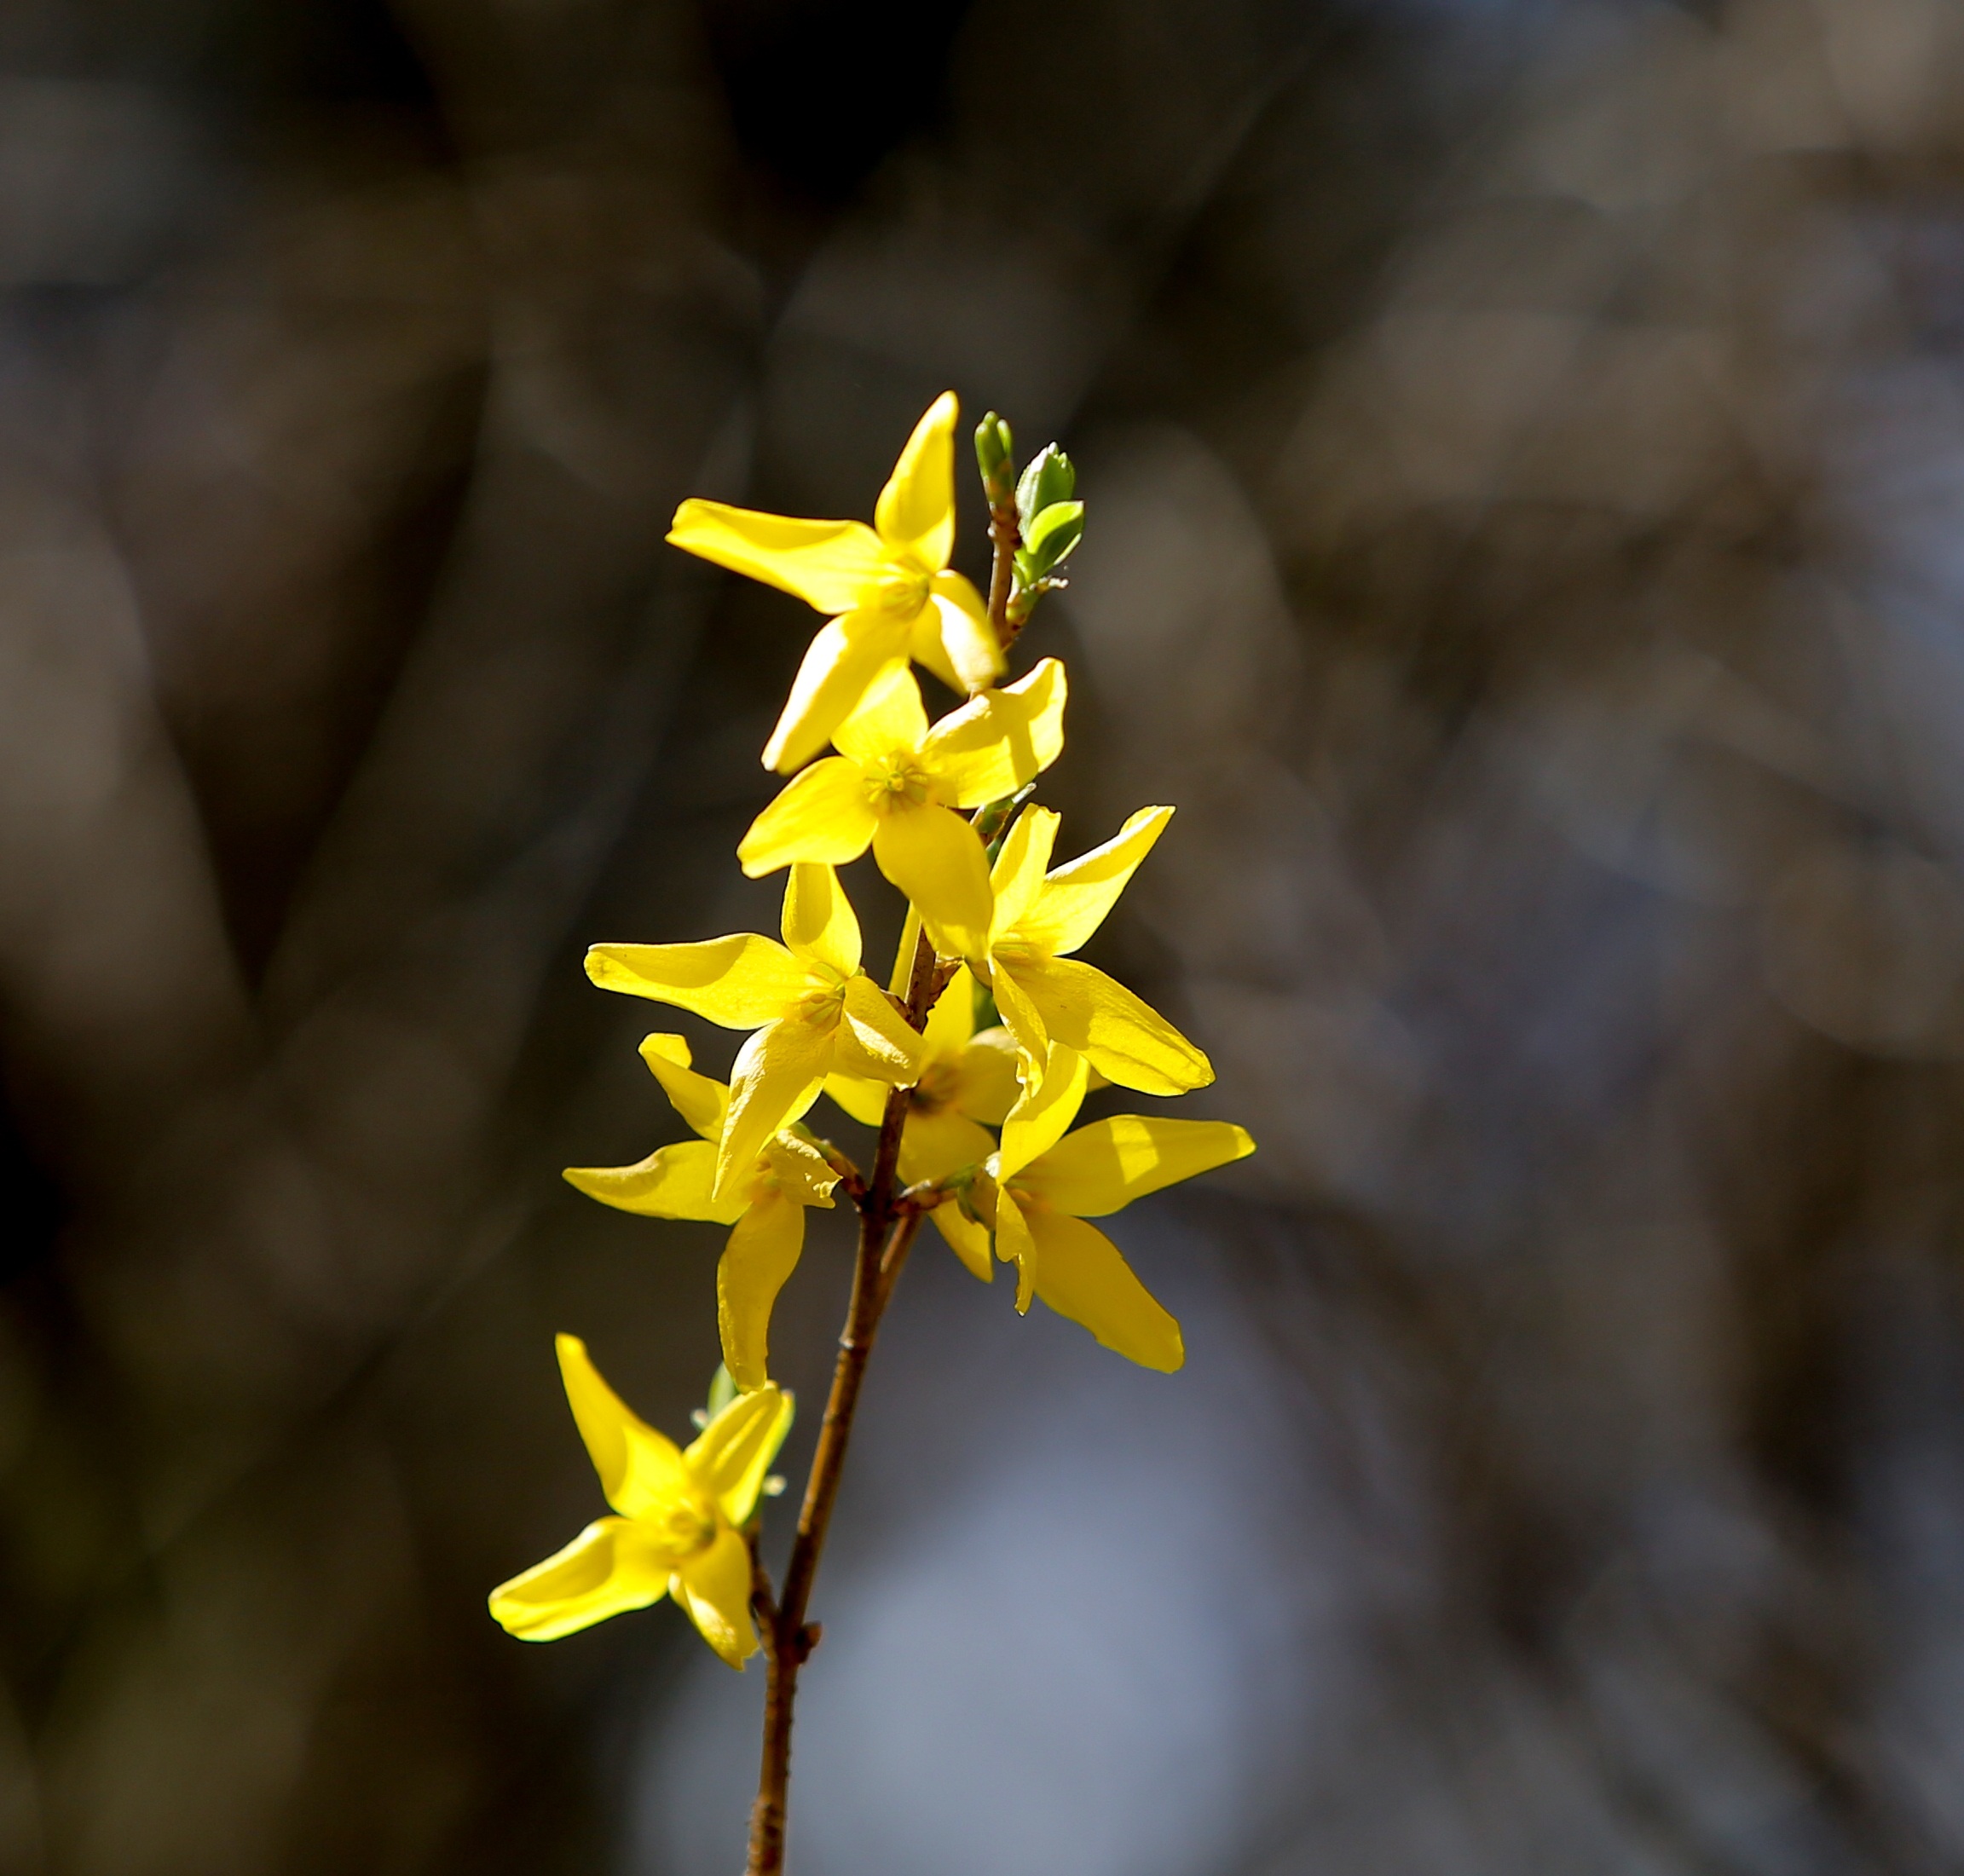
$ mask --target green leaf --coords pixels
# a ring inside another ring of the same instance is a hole
[[[1016,498],[1020,520],[1026,535],[1037,517],[1055,504],[1069,501],[1075,494],[1076,476],[1074,466],[1066,454],[1054,443],[1048,444],[1026,466],[1017,485]]]
[[[1031,583],[1042,578],[1067,557],[1081,540],[1083,531],[1083,503],[1067,499],[1046,507],[1025,528],[1023,553],[1028,559]]]

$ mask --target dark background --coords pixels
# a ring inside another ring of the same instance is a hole
[[[552,1332],[575,1330],[640,1410],[679,1433],[713,1364],[713,1230],[621,1218],[570,1194],[557,1169],[631,1160],[679,1130],[633,1049],[666,1015],[590,990],[583,944],[771,927],[776,887],[740,880],[731,849],[771,787],[754,759],[815,619],[661,545],[684,494],[864,517],[910,422],[945,385],[1077,454],[1091,513],[1075,585],[1031,633],[1072,668],[1072,745],[1046,788],[1075,852],[1149,799],[1181,811],[1096,951],[1212,1052],[1221,1081],[1187,1106],[1248,1123],[1256,1160],[1118,1220],[1114,1233],[1187,1325],[1188,1372],[1147,1377],[923,1245],[883,1344],[828,1576],[794,1792],[800,1875],[1930,1876],[1964,1867],[1964,10],[1950,0],[1303,1],[9,0],[0,21],[0,1871],[29,1876],[736,1869],[760,1677],[729,1675],[667,1608],[539,1649],[496,1631],[482,1597],[601,1509],[552,1372]],[[846,1270],[832,1220],[780,1307],[776,1365],[815,1411]],[[972,499],[957,563],[984,571]]]

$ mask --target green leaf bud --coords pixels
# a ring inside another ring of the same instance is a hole
[[[1053,570],[1075,549],[1083,534],[1083,504],[1074,500],[1060,500],[1047,506],[1025,524],[1023,559],[1026,559],[1031,584]]]
[[[1021,527],[1027,537],[1036,517],[1055,504],[1070,500],[1075,494],[1076,477],[1074,465],[1062,450],[1054,443],[1047,445],[1025,468],[1017,487],[1016,498]]]
[[[987,412],[977,426],[974,436],[978,467],[991,505],[1000,505],[1006,501],[1014,471],[1013,434],[1008,422],[993,411]]]

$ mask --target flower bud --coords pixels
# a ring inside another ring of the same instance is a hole
[[[991,506],[1003,505],[1008,502],[1014,476],[1013,435],[1008,421],[991,410],[983,417],[974,433],[978,466]]]

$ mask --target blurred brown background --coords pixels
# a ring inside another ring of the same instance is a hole
[[[771,925],[776,887],[740,880],[731,849],[771,787],[754,757],[814,621],[661,545],[683,494],[864,516],[910,423],[944,384],[1077,454],[1091,513],[1074,587],[1031,632],[1072,664],[1072,745],[1046,791],[1076,851],[1147,799],[1181,811],[1099,951],[1214,1053],[1221,1082],[1190,1106],[1251,1124],[1258,1159],[1120,1220],[1115,1235],[1187,1323],[1188,1373],[1146,1377],[925,1245],[896,1307],[827,1578],[793,1805],[802,1876],[1932,1876],[1964,1868],[1964,8],[1949,0],[9,0],[0,16],[0,1871],[16,1876],[564,1871],[725,1876],[739,1864],[759,1675],[729,1676],[666,1609],[534,1649],[492,1626],[482,1596],[600,1509],[552,1370],[551,1332],[575,1330],[641,1410],[679,1432],[713,1363],[713,1232],[611,1215],[560,1186],[559,1166],[629,1160],[679,1131],[632,1047],[669,1016],[588,989],[582,945]],[[845,1279],[838,1232],[818,1234],[779,1314],[778,1365],[814,1411]]]

